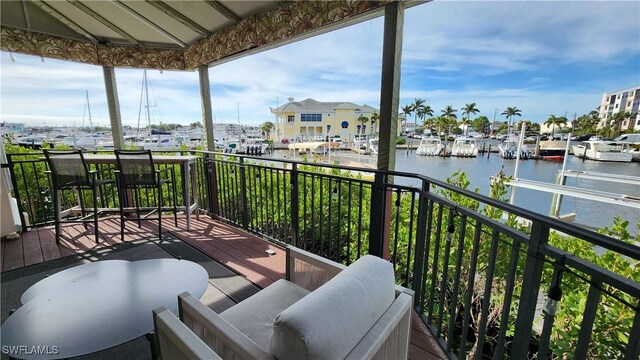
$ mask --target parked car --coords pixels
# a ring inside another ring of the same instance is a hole
[[[571,138],[572,141],[585,141],[589,140],[592,136],[595,136],[595,134],[587,134],[583,135],[579,135],[573,136]]]

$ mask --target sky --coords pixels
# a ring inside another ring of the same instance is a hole
[[[604,93],[640,85],[640,1],[476,1],[436,1],[408,8],[405,15],[401,76],[400,105],[406,105],[421,97],[438,115],[448,104],[459,110],[469,103],[476,103],[480,115],[505,121],[502,113],[508,106],[516,106],[523,114],[517,119],[543,123],[551,114],[571,119],[596,109]],[[275,119],[268,108],[282,105],[289,96],[299,100],[311,98],[321,101],[350,102],[379,107],[383,27],[383,16],[359,24],[212,67],[209,71],[214,121],[256,125]],[[93,125],[108,126],[109,120],[102,67],[79,63],[0,52],[0,121],[24,123],[33,126],[89,126],[89,120],[85,107],[85,93],[88,92]],[[202,120],[197,72],[148,70],[151,123],[190,123]],[[146,114],[140,114],[142,70],[117,68],[116,75],[123,125],[147,124]]]

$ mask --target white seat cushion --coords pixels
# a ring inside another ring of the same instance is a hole
[[[270,353],[280,360],[317,359],[344,359],[393,302],[395,298],[395,282],[392,264],[382,259],[368,255],[354,263],[323,285],[279,314],[273,325],[273,334],[270,345]]]
[[[288,281],[281,279],[254,295],[221,313],[220,316],[239,330],[264,350],[269,353],[270,340],[272,336],[274,321],[277,315],[309,293],[306,289],[300,287]]]

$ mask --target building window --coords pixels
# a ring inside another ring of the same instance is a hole
[[[301,121],[304,122],[321,122],[322,120],[322,114],[301,114]]]
[[[287,122],[294,122],[295,120],[295,116],[293,115],[288,115],[287,118]]]
[[[349,127],[349,123],[346,121],[342,121],[341,124],[341,128],[346,129]]]

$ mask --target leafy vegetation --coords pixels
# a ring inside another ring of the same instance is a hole
[[[478,202],[460,192],[433,187],[426,197],[426,213],[420,210],[420,194],[416,189],[398,188],[389,192],[388,221],[390,231],[388,258],[393,262],[398,283],[413,287],[420,284],[423,291],[418,295],[425,315],[439,331],[437,335],[449,340],[456,354],[460,348],[469,356],[475,354],[508,357],[514,334],[514,327],[524,276],[524,263],[527,257],[526,243],[530,230],[499,208]],[[272,163],[263,164],[246,160],[241,164],[238,157],[217,155],[214,165],[220,215],[231,222],[277,241],[291,243],[325,257],[348,264],[368,252],[372,201],[372,180],[367,174],[300,163],[293,176],[291,170]],[[628,337],[639,300],[608,285],[602,285],[603,292],[588,351],[588,358],[619,358],[624,346],[633,340]],[[554,358],[570,358],[575,350],[591,281],[575,269],[565,267],[562,282],[563,295],[551,335],[550,356]],[[600,251],[584,241],[551,231],[548,244],[635,282],[640,282],[640,267],[636,261],[610,251]],[[30,193],[21,199],[23,207],[34,209],[36,218],[51,219],[52,211],[44,161],[15,168],[21,194]],[[628,230],[629,224],[616,219],[612,227],[600,231],[626,242],[639,243],[639,236],[632,237]],[[504,202],[508,190],[504,174],[500,172],[492,183],[490,197]],[[448,183],[474,192],[464,172],[457,172],[447,179]],[[420,216],[424,216],[426,233],[424,253],[416,255]],[[551,284],[555,265],[550,261],[544,267],[541,293]],[[7,144],[7,153],[24,154],[31,151]],[[536,352],[539,332],[535,332],[530,349],[531,355]],[[424,271],[415,272],[415,259],[423,259]],[[510,231],[488,226],[488,221],[506,226]],[[540,325],[545,318],[538,312],[535,322]],[[485,346],[479,347],[481,333],[486,337]],[[293,204],[298,204],[294,222]],[[205,186],[203,179],[198,179],[200,188]]]

